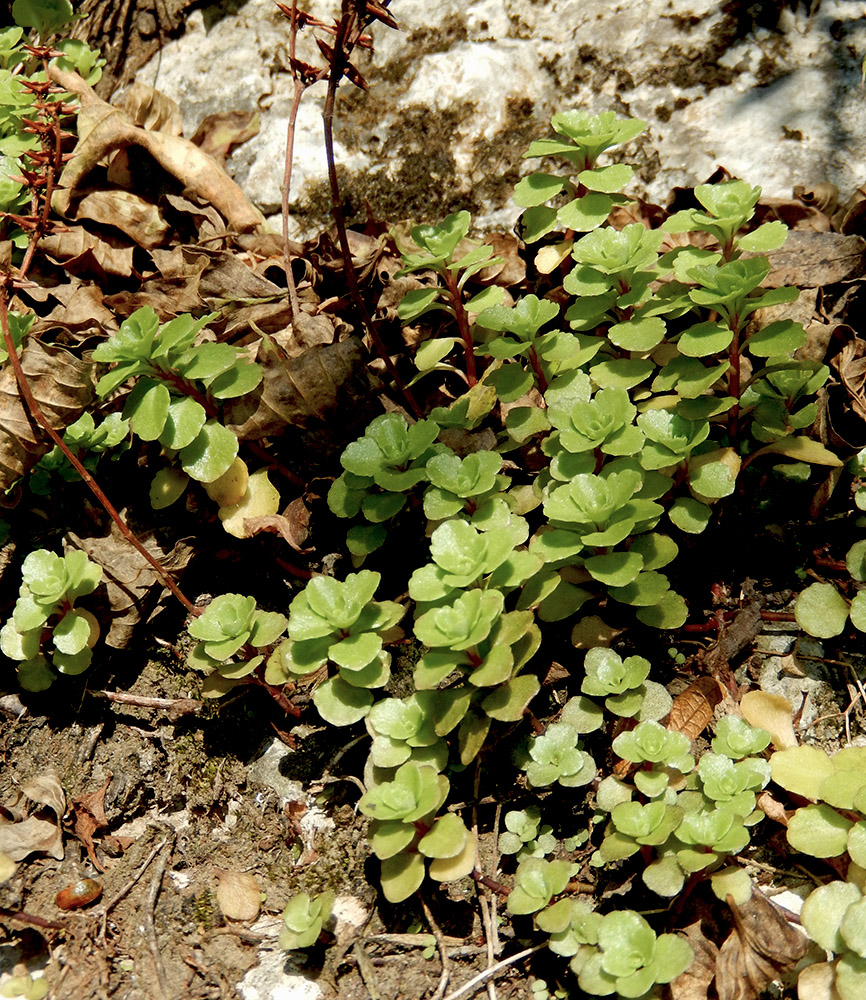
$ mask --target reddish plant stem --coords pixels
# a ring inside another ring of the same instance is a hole
[[[21,393],[33,417],[67,458],[116,525],[123,536],[147,561],[153,568],[162,582],[180,602],[189,613],[198,616],[202,610],[198,608],[185,596],[159,561],[148,551],[131,530],[93,477],[50,424],[34,396],[22,368],[12,337],[8,320],[8,280],[3,280],[0,292],[0,320],[5,346]]]
[[[537,379],[539,390],[542,394],[547,390],[548,383],[535,347],[534,345],[530,347],[529,357],[530,362]]]
[[[349,0],[342,0],[340,21],[332,50],[333,54],[328,79],[328,87],[323,114],[325,147],[333,214],[350,295],[363,325],[377,353],[382,360],[414,416],[420,419],[422,411],[413,394],[400,375],[361,296],[348,239],[334,155],[333,120],[337,86],[342,77],[347,62],[346,45],[351,31],[355,26],[356,15]]]
[[[302,76],[296,60],[296,41],[298,29],[298,21],[297,0],[292,0],[290,16],[290,29],[289,46],[290,66],[293,76],[293,96],[287,130],[282,196],[282,231],[284,246],[284,266],[289,294],[290,308],[293,321],[300,312],[300,308],[294,276],[291,267],[290,243],[288,229],[290,189],[293,167],[293,155],[297,115],[305,89],[319,80],[306,81]]]
[[[508,896],[512,890],[494,879],[484,875],[477,869],[474,869],[470,874],[475,881],[480,884],[503,896]]]
[[[717,631],[735,617],[738,612],[737,610],[724,612],[704,623],[689,623],[682,626],[682,631],[701,634],[713,633]],[[762,621],[792,622],[796,621],[795,615],[790,612],[775,612],[762,610],[759,615]]]
[[[182,592],[162,565],[140,542],[111,503],[94,478],[65,443],[59,433],[51,426],[34,395],[22,367],[11,333],[8,314],[11,286],[14,280],[23,282],[31,265],[38,241],[51,225],[49,219],[51,198],[63,160],[59,119],[60,109],[51,103],[53,145],[51,159],[46,161],[44,197],[39,215],[31,230],[27,250],[15,280],[9,273],[0,276],[0,325],[6,350],[21,394],[33,418],[66,457],[115,523],[123,536],[151,565],[159,578],[190,614],[198,616],[201,612]],[[48,76],[48,58],[44,59],[46,80]]]
[[[301,714],[301,709],[290,701],[286,696],[281,689],[267,683],[264,679],[263,672],[265,667],[259,666],[254,673],[244,679],[244,683],[260,686],[270,695],[281,709],[288,715],[299,718]]]
[[[456,321],[463,344],[467,381],[470,388],[478,383],[473,340],[467,313],[464,309],[456,275],[452,270],[445,268],[444,277],[454,311]]]
[[[57,930],[68,930],[68,924],[55,921],[48,920],[34,914],[30,914],[23,911],[15,911],[4,908],[0,908],[0,918],[7,919],[27,925],[44,929]]]

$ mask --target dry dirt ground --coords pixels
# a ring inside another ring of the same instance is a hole
[[[318,982],[326,994],[352,1000],[370,997],[377,985],[382,997],[432,996],[441,975],[439,958],[424,955],[428,940],[410,932],[424,916],[416,902],[373,912],[374,892],[368,880],[363,818],[352,808],[358,794],[349,781],[316,782],[342,747],[324,744],[320,734],[305,727],[297,737],[281,732],[282,759],[270,771],[255,764],[276,737],[270,720],[279,717],[256,692],[171,720],[168,711],[111,702],[82,687],[77,705],[59,705],[48,694],[33,700],[23,712],[14,695],[5,695],[0,730],[0,803],[14,801],[16,789],[35,778],[57,779],[68,807],[62,821],[63,858],[34,854],[0,890],[0,971],[23,961],[31,970],[44,968],[54,997],[74,1000],[238,997],[238,982],[261,961],[297,969],[276,947],[277,917],[293,892],[332,890],[351,899],[351,922],[342,922],[332,946],[310,951],[303,973]],[[472,888],[460,887],[440,915],[451,958],[452,989],[488,964]],[[157,654],[123,690],[137,698],[183,698],[197,682],[156,647]],[[261,916],[256,923],[227,920],[220,909],[220,874],[250,873],[261,892]],[[84,878],[98,879],[103,895],[90,907],[65,912],[57,906],[56,895]],[[527,995],[525,973],[518,968],[511,988],[508,975],[497,981],[500,1000]],[[281,803],[293,778],[319,793]],[[92,676],[90,685],[111,679]],[[53,817],[48,808],[35,815]]]

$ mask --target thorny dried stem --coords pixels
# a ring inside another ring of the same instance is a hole
[[[360,293],[356,272],[349,244],[338,179],[334,151],[333,122],[337,87],[344,74],[354,73],[349,62],[349,54],[362,38],[365,19],[359,16],[354,0],[342,0],[341,13],[333,46],[330,50],[330,70],[328,76],[328,88],[323,112],[325,148],[333,213],[348,288],[363,327],[414,416],[419,417],[423,414],[413,394],[400,375]]]

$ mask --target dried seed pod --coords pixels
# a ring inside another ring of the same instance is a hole
[[[66,910],[84,907],[99,899],[102,894],[102,885],[94,879],[84,878],[65,888],[57,894],[56,901],[59,908]]]

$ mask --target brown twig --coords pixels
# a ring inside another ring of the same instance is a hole
[[[493,978],[497,976],[507,968],[521,961],[547,947],[547,943],[533,946],[506,958],[475,976],[460,988],[447,996],[444,1000],[458,1000],[462,997],[471,995]]]
[[[48,920],[39,916],[21,911],[10,910],[5,908],[0,908],[0,920],[5,919],[11,920],[18,923],[44,929],[57,930],[69,930],[69,924]]]
[[[172,699],[140,696],[123,692],[115,692],[100,690],[88,691],[92,696],[105,699],[116,703],[134,706],[168,711],[171,715],[176,717],[200,711],[204,705],[203,701],[188,698]]]
[[[5,275],[0,281],[0,324],[6,349],[21,393],[33,417],[66,457],[115,524],[122,535],[151,565],[159,578],[190,614],[197,616],[202,613],[183,593],[160,562],[148,551],[131,530],[93,477],[48,421],[34,395],[22,367],[11,333],[8,317],[9,293],[9,276]]]
[[[300,312],[300,308],[295,281],[291,266],[290,242],[288,228],[290,191],[292,175],[296,124],[300,104],[305,90],[314,83],[323,78],[326,71],[321,71],[321,75],[313,77],[308,75],[308,68],[300,66],[296,58],[296,39],[299,28],[297,0],[292,0],[291,9],[287,11],[286,6],[280,5],[284,15],[290,18],[289,63],[293,78],[293,96],[287,130],[282,196],[282,231],[284,246],[284,266],[289,294],[290,306],[293,323]]]
[[[433,917],[429,907],[425,900],[421,898],[421,903],[427,922],[431,929],[439,952],[442,969],[439,982],[431,1000],[440,1000],[445,995],[450,979],[450,964],[444,935]]]

